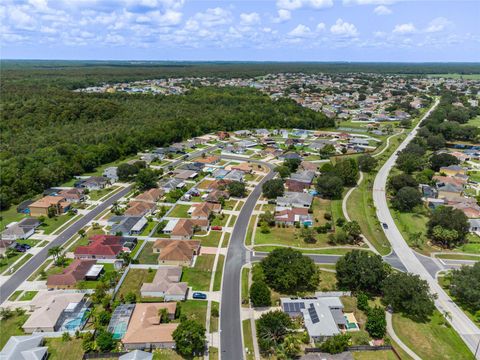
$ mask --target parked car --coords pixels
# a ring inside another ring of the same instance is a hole
[[[200,299],[204,300],[207,299],[207,295],[203,293],[198,292],[194,292],[192,296],[194,300],[195,299]]]
[[[211,230],[221,231],[222,230],[222,226],[213,226],[212,225]]]
[[[25,247],[19,244],[17,244],[14,249],[19,252],[25,252],[28,250]]]
[[[382,225],[384,229],[388,229],[388,225],[386,223],[382,223]]]

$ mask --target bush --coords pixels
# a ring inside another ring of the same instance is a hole
[[[384,337],[386,333],[386,323],[385,312],[382,307],[376,307],[369,309],[368,314],[366,325],[366,329],[372,338],[376,339],[380,339]]]
[[[368,302],[368,296],[363,292],[359,292],[357,295],[357,308],[363,311],[367,313],[370,308]]]
[[[250,299],[254,307],[266,307],[271,305],[271,294],[270,290],[267,285],[264,281],[256,281],[251,284],[250,290]]]
[[[328,339],[319,346],[320,349],[325,352],[332,354],[338,354],[343,352],[347,350],[348,346],[349,346],[350,336],[347,332],[346,334],[339,334],[332,337]]]

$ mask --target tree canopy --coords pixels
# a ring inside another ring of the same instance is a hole
[[[282,179],[273,179],[266,181],[262,186],[262,191],[265,197],[269,199],[274,199],[280,196],[283,196],[285,190],[284,189],[284,183]]]
[[[174,331],[172,335],[176,345],[176,350],[181,354],[185,356],[191,356],[195,354],[203,354],[205,347],[206,338],[205,333],[206,332],[205,327],[194,320],[190,319],[183,319],[178,327]]]
[[[474,312],[480,311],[480,262],[476,262],[473,266],[464,266],[460,269],[452,271],[449,289],[451,294],[461,303],[465,305]]]

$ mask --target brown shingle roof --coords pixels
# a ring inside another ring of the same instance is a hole
[[[198,254],[200,247],[200,241],[195,241],[191,240],[187,241],[180,240],[164,239],[160,239],[154,242],[153,249],[160,249],[159,261],[191,261],[195,253]]]
[[[92,265],[96,264],[96,260],[82,260],[76,259],[60,274],[56,274],[48,276],[47,281],[47,286],[70,286],[74,285],[79,281],[84,279],[86,274],[92,266]]]

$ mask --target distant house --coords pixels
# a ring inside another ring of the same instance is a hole
[[[438,196],[438,192],[436,188],[432,186],[425,184],[420,184],[419,187],[422,194],[422,197],[427,198],[437,198]]]
[[[187,240],[191,238],[194,234],[196,228],[202,231],[208,230],[209,224],[209,220],[191,219],[176,219],[170,221],[164,229],[164,233],[170,234],[172,239],[183,240]]]
[[[243,182],[243,180],[244,172],[239,170],[233,170],[229,172],[222,178],[225,180],[230,181]]]
[[[45,360],[48,356],[48,346],[42,346],[45,337],[41,334],[36,334],[34,335],[30,335],[12,336],[10,337],[0,353],[0,359],[5,360]]]
[[[178,266],[167,266],[165,267],[159,267],[151,283],[143,283],[141,290],[142,297],[162,297],[166,301],[182,301],[186,299],[188,290],[188,284],[185,282],[180,282],[182,274],[182,267]]]
[[[124,346],[127,350],[158,349],[165,348],[172,349],[176,347],[172,335],[179,323],[161,323],[160,318],[160,313],[161,309],[166,309],[170,317],[175,313],[176,307],[176,303],[137,303],[129,321],[127,330],[122,340]]]
[[[229,133],[224,131],[219,131],[218,130],[217,135],[219,139],[220,140],[224,140],[230,137]]]
[[[290,226],[298,223],[302,225],[310,226],[313,224],[312,217],[308,212],[308,209],[304,208],[291,208],[287,209],[281,209],[275,213],[275,223],[285,224]]]
[[[173,190],[182,188],[186,185],[185,184],[181,179],[171,178],[172,179],[167,179],[161,182],[160,181],[159,188],[161,189],[166,193],[168,193]]]
[[[106,177],[92,176],[92,177],[78,181],[75,183],[75,187],[78,187],[87,189],[91,191],[96,190],[100,190],[104,188],[108,185],[110,184],[110,180]]]
[[[228,200],[229,198],[230,197],[228,192],[226,191],[218,190],[214,190],[210,192],[209,192],[206,198],[205,199],[206,202],[213,203],[220,203],[222,198],[225,200]]]
[[[368,146],[369,144],[369,143],[368,139],[362,138],[353,138],[349,140],[349,143],[356,146]]]
[[[184,266],[191,266],[193,261],[194,257],[200,253],[200,241],[187,240],[158,239],[153,245],[153,253],[159,253],[158,264]]]
[[[280,155],[277,157],[281,160],[295,159],[302,160],[302,158],[299,154],[295,153],[286,153],[281,155]]]
[[[68,202],[76,203],[81,202],[85,200],[85,195],[83,194],[83,190],[78,188],[74,188],[70,189],[67,189],[59,191],[58,195],[63,196],[66,200]]]
[[[119,254],[123,251],[130,251],[134,247],[137,242],[136,238],[111,235],[95,235],[90,238],[90,243],[85,246],[78,246],[74,251],[74,257],[77,259],[116,259]]]
[[[216,203],[204,202],[206,203],[196,204],[192,205],[193,210],[190,215],[192,219],[204,220],[208,220],[211,213],[220,213],[221,211],[221,205]]]
[[[475,199],[471,198],[461,198],[463,199],[452,200],[448,202],[448,205],[456,209],[460,210],[469,218],[480,218],[480,207],[477,203]]]
[[[182,170],[178,172],[173,176],[177,179],[179,179],[183,181],[186,180],[191,180],[198,176],[198,172],[191,170]]]
[[[266,129],[256,129],[255,131],[256,135],[263,136],[268,136],[270,135],[270,131]]]
[[[459,174],[464,175],[466,175],[466,169],[460,166],[456,165],[451,165],[449,166],[440,168],[440,173],[444,173],[449,176],[454,176]]]
[[[124,215],[129,216],[138,216],[140,217],[155,213],[156,209],[156,204],[154,203],[142,201],[131,201],[128,203],[128,207],[125,212]]]
[[[305,193],[293,192],[285,192],[284,196],[277,198],[276,202],[277,206],[284,207],[310,208],[313,200],[313,196],[309,194]]]
[[[192,162],[194,163],[188,163],[184,164],[180,167],[181,169],[190,170],[197,172],[201,172],[205,166],[205,164],[197,162]]]
[[[318,170],[318,164],[312,162],[306,161],[302,161],[300,165],[300,167],[301,169],[310,171],[317,172]]]
[[[291,174],[289,178],[294,181],[301,182],[309,185],[312,184],[313,180],[315,176],[315,171],[305,170],[303,171],[298,171],[295,173]]]
[[[108,225],[111,226],[109,233],[112,235],[122,234],[123,235],[136,235],[140,234],[147,225],[149,221],[143,216],[114,216],[108,220]]]
[[[105,178],[109,179],[111,183],[115,183],[118,182],[119,178],[117,174],[118,167],[109,167],[105,169],[102,174]]]
[[[61,196],[46,196],[42,198],[29,205],[29,211],[30,215],[35,217],[44,216],[48,216],[50,209],[52,209],[55,215],[60,215],[66,212],[70,209],[70,203],[66,201],[65,197]]]
[[[96,264],[96,260],[84,260],[76,259],[59,274],[55,274],[48,276],[47,281],[47,288],[62,289],[74,288],[78,282],[85,279],[87,274],[90,270]],[[103,268],[102,264],[99,266]]]
[[[252,171],[252,166],[245,162],[242,162],[242,163],[229,166],[230,170],[239,171],[246,173],[251,173]]]
[[[207,156],[205,157],[200,157],[196,159],[195,160],[195,161],[200,163],[212,165],[216,164],[220,161],[220,157],[216,156]]]
[[[463,190],[463,187],[454,185],[455,184],[449,183],[437,183],[437,186],[438,198],[442,198],[448,200],[448,201],[453,200],[459,200],[463,198],[462,194]]]
[[[20,222],[9,225],[6,229],[1,232],[1,240],[8,240],[13,241],[21,239],[26,239],[33,235],[37,227],[40,226],[40,222],[34,218],[23,218]]]
[[[152,188],[135,197],[134,201],[140,202],[155,203],[159,201],[162,197],[164,195],[164,191],[162,189],[156,188]]]
[[[285,182],[285,186],[286,186],[289,192],[304,192],[304,190],[309,188],[310,186],[310,184],[303,182],[298,181],[290,179],[287,179]]]

